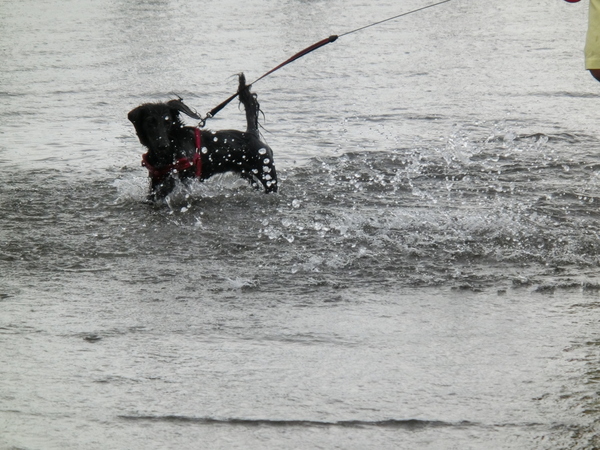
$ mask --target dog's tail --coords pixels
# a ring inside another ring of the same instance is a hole
[[[250,86],[246,85],[245,75],[241,72],[239,75],[239,85],[238,92],[239,98],[245,109],[247,124],[247,128],[246,132],[253,134],[259,138],[259,125],[258,118],[260,111],[260,106],[257,99],[257,95],[250,92]]]

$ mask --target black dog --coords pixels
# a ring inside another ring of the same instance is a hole
[[[238,93],[241,102],[245,108],[247,123],[247,131],[225,130],[216,132],[185,126],[179,116],[180,111],[197,120],[202,119],[180,100],[172,100],[166,103],[146,103],[128,113],[128,118],[133,124],[140,141],[149,151],[143,155],[142,165],[148,169],[151,182],[149,199],[154,200],[164,198],[173,190],[177,179],[183,180],[195,178],[205,180],[218,173],[236,172],[256,186],[260,182],[267,193],[277,191],[277,177],[271,148],[261,140],[258,128],[258,116],[260,109],[256,94],[250,93],[250,86],[246,86],[244,74],[240,74]]]

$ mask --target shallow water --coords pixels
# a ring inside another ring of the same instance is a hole
[[[179,189],[162,205],[145,204],[147,179],[139,160],[143,150],[125,116],[137,104],[180,96],[199,111],[209,110],[233,92],[239,70],[252,79],[319,39],[424,5],[417,1],[370,6],[358,1],[206,2],[202,6],[184,1],[52,1],[0,2],[0,282],[0,449],[288,448],[417,448],[588,449],[600,446],[599,218],[600,144],[596,117],[599,85],[582,70],[582,49],[586,23],[586,5],[544,1],[489,3],[460,0],[342,38],[255,84],[265,116],[264,136],[274,150],[282,187],[277,195],[263,195],[229,174]],[[213,128],[243,128],[243,114],[232,104],[208,124]]]

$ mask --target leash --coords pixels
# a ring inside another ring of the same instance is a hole
[[[297,53],[282,63],[262,75],[249,85],[249,87],[276,71],[298,59],[330,43],[334,42],[339,38],[361,31],[374,26],[431,8],[450,2],[452,0],[445,0],[390,17],[352,30],[339,35],[332,35],[312,45]],[[200,120],[199,127],[204,127],[207,120],[213,117],[239,95],[237,92],[228,98],[207,113],[205,117]]]

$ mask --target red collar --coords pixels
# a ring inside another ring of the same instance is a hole
[[[195,128],[195,152],[192,158],[185,157],[179,159],[173,163],[164,167],[158,168],[151,165],[148,161],[148,153],[142,154],[142,166],[147,167],[150,177],[155,181],[161,182],[171,173],[180,172],[195,167],[195,176],[200,179],[202,172],[202,162],[200,150],[201,148],[201,132],[199,128]]]

